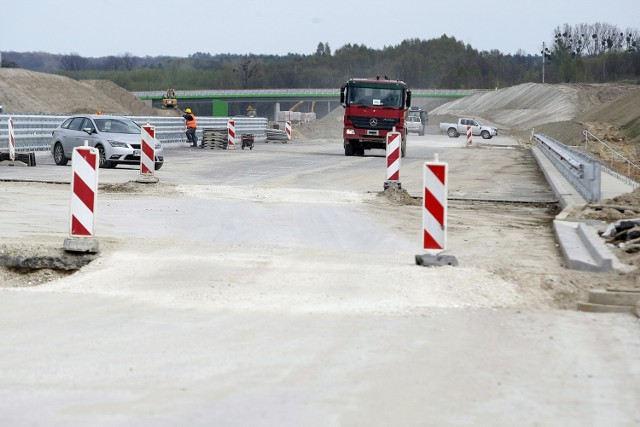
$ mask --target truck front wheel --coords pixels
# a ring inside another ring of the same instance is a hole
[[[353,156],[354,154],[354,152],[353,145],[347,141],[346,140],[344,144],[345,156]]]
[[[455,138],[459,137],[459,134],[455,128],[449,128],[447,132],[448,136],[451,138]]]

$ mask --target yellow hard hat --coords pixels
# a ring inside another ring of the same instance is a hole
[[[187,113],[191,113],[192,112],[190,108],[188,108],[184,111]]]

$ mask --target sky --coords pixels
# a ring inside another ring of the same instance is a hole
[[[506,54],[539,54],[543,42],[552,43],[554,28],[564,25],[608,23],[623,29],[640,27],[638,0],[459,0],[455,1],[410,0],[400,1],[378,0],[247,0],[222,2],[215,0],[170,1],[166,0],[54,0],[12,0],[2,5],[0,24],[0,52],[44,52],[56,54],[76,53],[85,57],[119,56],[127,53],[137,56],[170,56],[185,57],[197,52],[216,54],[314,54],[320,42],[328,43],[332,52],[347,44],[357,44],[376,49],[397,45],[407,39],[429,40],[443,35],[452,36],[480,51],[498,50]]]

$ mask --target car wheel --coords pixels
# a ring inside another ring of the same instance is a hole
[[[155,170],[159,170],[163,166],[163,162],[156,162],[155,165]]]
[[[449,128],[447,132],[448,136],[451,138],[458,137],[459,135],[459,133],[453,128]]]
[[[491,136],[489,132],[485,130],[481,132],[481,137],[484,139],[491,139]]]
[[[106,160],[106,153],[104,148],[101,144],[95,147],[98,149],[99,155],[99,167],[102,168],[115,168],[115,164],[111,161]]]
[[[61,144],[59,142],[55,144],[53,156],[54,156],[54,161],[56,165],[65,166],[68,162],[68,160],[65,155],[64,150]]]

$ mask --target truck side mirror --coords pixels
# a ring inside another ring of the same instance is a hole
[[[412,92],[409,90],[407,90],[406,97],[406,106],[408,109],[411,105]]]
[[[340,104],[344,107],[346,107],[345,96],[345,91],[346,87],[344,86],[343,85],[340,89]]]

